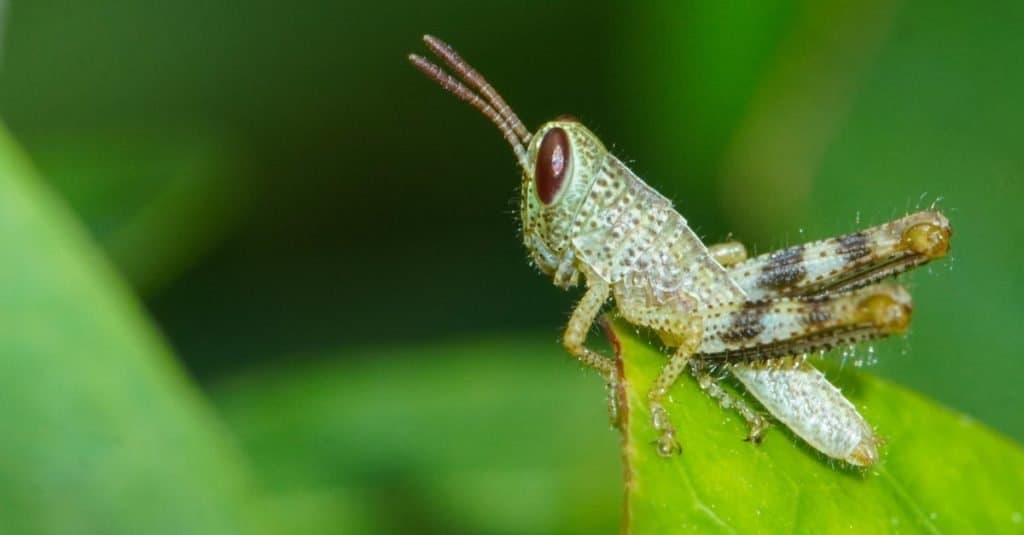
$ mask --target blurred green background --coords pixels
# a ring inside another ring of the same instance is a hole
[[[160,483],[119,486],[109,502],[78,504],[66,524],[33,516],[54,510],[21,494],[37,492],[37,476],[64,489],[61,471],[0,473],[0,494],[17,501],[10,525],[48,531],[79,524],[103,531],[147,526],[145,503],[191,496],[190,485],[222,487],[241,495],[238,518],[266,515],[259,525],[343,532],[609,532],[617,530],[621,491],[616,435],[608,427],[600,380],[567,359],[556,342],[574,299],[528,268],[515,219],[518,180],[512,156],[496,132],[475,112],[421,77],[404,59],[428,32],[448,40],[496,86],[530,127],[564,112],[578,116],[642,177],[668,196],[708,242],[734,236],[755,253],[872,225],[936,203],[955,225],[952,257],[905,278],[915,297],[915,323],[909,337],[879,343],[872,372],[918,390],[1020,441],[1024,435],[1021,351],[1024,161],[1019,132],[1024,121],[1024,4],[1017,2],[762,2],[633,4],[598,2],[349,2],[38,0],[6,4],[0,61],[0,114],[44,181],[66,203],[124,280],[102,283],[124,297],[120,310],[144,332],[158,331],[152,342],[161,373],[198,382],[198,395],[185,380],[165,392],[136,388],[123,364],[89,367],[102,382],[89,399],[111,399],[105,416],[140,411],[119,429],[148,438],[167,423],[147,408],[153,398],[189,406],[182,429],[198,418],[234,469],[184,477],[175,498],[147,494]],[[43,297],[53,280],[28,278],[40,287],[0,280],[0,305],[6,318],[19,315],[18,302],[39,305],[38,327],[52,321],[52,374],[65,384],[101,350],[69,336]],[[86,457],[102,440],[89,437],[48,445],[39,462]],[[69,487],[89,495],[98,480],[116,486],[117,474],[95,467],[78,470]],[[13,377],[33,399],[60,400],[64,389],[30,377]],[[170,440],[140,441],[134,454],[159,464],[179,446]],[[5,420],[31,426],[37,413],[9,404]],[[138,522],[108,523],[103,516],[122,507],[138,509]],[[32,244],[7,237],[0,254],[9,262]],[[69,400],[62,418],[89,423],[80,405]],[[89,301],[65,302],[67,317],[90,312]],[[106,272],[103,260],[82,272]],[[100,328],[88,340],[107,340]],[[25,354],[0,354],[14,363]]]

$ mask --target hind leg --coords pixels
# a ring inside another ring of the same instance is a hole
[[[947,219],[939,212],[925,211],[911,214],[881,225],[845,235],[797,245],[735,263],[719,262],[727,267],[729,277],[738,284],[751,299],[763,299],[784,296],[806,296],[849,291],[871,285],[944,256],[948,252],[952,229]],[[736,255],[727,255],[730,243],[710,247],[717,260],[721,255],[727,261],[740,257]]]

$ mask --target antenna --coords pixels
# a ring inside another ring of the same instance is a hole
[[[522,122],[496,90],[449,45],[433,36],[425,35],[423,39],[427,46],[451,68],[461,79],[456,78],[437,65],[421,56],[414,54],[408,56],[411,63],[424,74],[446,90],[479,110],[495,125],[512,148],[522,170],[528,170],[525,145],[530,140],[531,135]]]

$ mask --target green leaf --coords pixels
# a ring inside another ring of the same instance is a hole
[[[26,139],[26,145],[46,180],[65,198],[111,260],[138,291],[145,294],[157,290],[213,247],[238,221],[249,201],[240,172],[240,165],[227,135],[214,129],[190,124],[190,128],[172,127],[98,130],[33,136]]]
[[[0,126],[0,410],[4,430],[0,448],[0,531],[18,533],[218,533],[251,532],[248,509],[255,496],[242,459],[146,318],[140,306],[64,206],[38,180],[19,149]]]
[[[740,440],[747,435],[746,423],[736,414],[721,408],[688,377],[681,378],[670,392],[669,410],[683,448],[682,454],[666,459],[656,453],[646,394],[666,358],[657,350],[629,333],[629,327],[614,327],[621,341],[626,404],[627,520],[629,533],[783,532],[800,533],[845,530],[861,534],[886,531],[943,532],[1006,532],[1024,529],[1024,503],[1024,451],[1010,441],[966,417],[947,410],[908,391],[865,374],[848,370],[831,376],[886,441],[879,464],[863,471],[823,457],[777,425],[768,430],[760,446]]]
[[[601,533],[614,531],[621,515],[621,472],[616,433],[610,429],[601,378],[570,360],[551,336],[486,338],[436,345],[356,350],[337,358],[280,366],[236,377],[212,389],[216,400],[274,496],[326,495],[341,492],[375,520],[347,533]]]

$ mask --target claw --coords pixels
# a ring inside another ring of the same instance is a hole
[[[751,423],[748,436],[742,440],[758,445],[762,443],[764,436],[764,431],[771,425],[763,418],[758,418],[756,421]]]
[[[661,405],[652,405],[651,409],[652,425],[655,430],[659,432],[659,436],[656,442],[659,455],[667,457],[681,452],[681,447],[675,437],[675,431],[669,419],[667,411]]]
[[[681,447],[674,437],[674,433],[668,432],[663,432],[655,442],[656,443],[659,455],[663,457],[669,457],[682,452]]]

